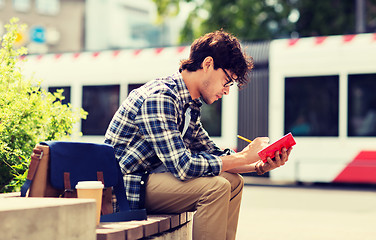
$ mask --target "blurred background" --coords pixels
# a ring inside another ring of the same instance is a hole
[[[240,91],[233,89],[230,95],[209,106],[204,104],[202,120],[204,126],[220,147],[240,150],[247,144],[236,138],[237,133],[251,139],[260,136],[269,136],[272,142],[291,131],[295,137],[297,143],[288,165],[261,177],[272,180],[305,183],[319,182],[330,183],[376,184],[376,0],[143,0],[0,0],[0,35],[4,33],[4,26],[11,17],[17,17],[29,27],[19,34],[15,44],[28,47],[29,53],[23,66],[24,74],[43,80],[42,86],[52,92],[64,88],[65,102],[84,109],[90,114],[77,125],[83,135],[76,138],[83,141],[103,142],[103,136],[114,113],[130,91],[153,78],[168,75],[178,70],[179,61],[188,57],[190,43],[196,38],[207,32],[223,29],[233,34],[240,39],[247,54],[253,57],[255,64],[250,84]]]
[[[302,0],[147,0],[134,1],[126,0],[0,0],[0,34],[4,31],[3,25],[12,17],[17,17],[29,26],[28,30],[19,34],[18,43],[26,45],[31,53],[79,51],[127,48],[156,47],[189,44],[196,38],[205,33],[222,28],[232,33],[243,41],[252,41],[269,40],[279,38],[319,36],[376,32],[376,0],[320,0],[316,1]]]

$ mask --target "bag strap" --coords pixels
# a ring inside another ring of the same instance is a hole
[[[119,166],[118,171],[118,181],[116,185],[114,187],[114,193],[116,196],[120,211],[126,211],[130,210],[130,206],[128,201],[126,197],[126,193],[124,185],[124,180],[123,182],[122,174]]]
[[[146,209],[142,209],[132,210],[131,211],[129,203],[126,197],[126,193],[122,176],[122,174],[119,166],[118,171],[118,182],[114,188],[114,192],[116,196],[120,211],[115,213],[105,215],[101,215],[100,222],[117,222],[121,221],[140,220],[146,220],[147,216]]]
[[[21,188],[21,197],[26,197],[26,194],[29,189],[34,178],[35,174],[37,170],[41,159],[42,159],[43,155],[43,151],[39,149],[35,148],[34,147],[31,157],[31,161],[29,167],[28,173],[26,181],[22,187]]]
[[[112,198],[112,188],[110,187],[108,188],[104,188],[103,191],[102,203],[101,210],[102,215],[110,214],[113,213]],[[103,173],[102,171],[98,171],[97,174],[97,180],[102,182],[103,186],[104,184],[105,186]]]
[[[64,198],[75,198],[77,197],[77,193],[76,193],[73,188],[72,190],[70,179],[70,173],[68,172],[64,172]]]

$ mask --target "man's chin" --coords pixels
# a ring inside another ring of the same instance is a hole
[[[211,98],[203,97],[203,95],[201,95],[201,99],[204,103],[209,105],[214,103],[214,102],[218,100],[218,98],[216,97]]]
[[[202,99],[204,102],[205,103],[209,105],[214,103],[216,100],[208,99]]]

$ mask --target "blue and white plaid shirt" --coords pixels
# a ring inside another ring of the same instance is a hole
[[[203,128],[200,119],[200,113],[201,101],[192,99],[180,73],[179,72],[171,76],[151,81],[131,92],[115,114],[107,130],[105,137],[105,142],[114,146],[116,157],[119,162],[122,172],[128,200],[133,209],[140,208],[141,195],[141,185],[145,184],[143,177],[154,170],[161,167],[172,173],[175,177],[183,181],[189,179],[202,176],[214,176],[220,173],[222,166],[221,160],[218,156],[226,153],[218,148]],[[189,105],[191,117],[188,127],[183,138],[180,130],[183,119],[183,110],[187,103]]]

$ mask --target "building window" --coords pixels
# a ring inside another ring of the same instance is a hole
[[[285,103],[284,126],[285,133],[291,132],[296,136],[338,136],[339,132],[339,76],[313,76],[311,77],[289,77],[285,78]]]
[[[133,92],[133,90],[138,88],[142,86],[143,85],[145,84],[129,84],[128,87],[128,96],[132,90]]]
[[[348,76],[348,136],[376,136],[376,73],[371,74],[357,74]]]
[[[71,102],[71,87],[67,86],[60,86],[56,87],[48,87],[48,91],[52,93],[55,93],[57,90],[62,89],[63,91],[62,95],[65,97],[62,101],[62,104],[67,104]]]
[[[119,106],[119,101],[120,85],[104,85],[102,86],[83,86],[83,93],[82,106],[84,110],[88,112],[87,120],[82,120],[82,133],[85,135],[104,135],[111,120],[113,116],[117,110]]]
[[[52,15],[57,15],[60,11],[60,0],[36,0],[36,7],[37,11],[39,14]]]
[[[29,0],[13,0],[13,6],[16,11],[22,12],[26,12],[30,11],[31,3],[31,1]]]

